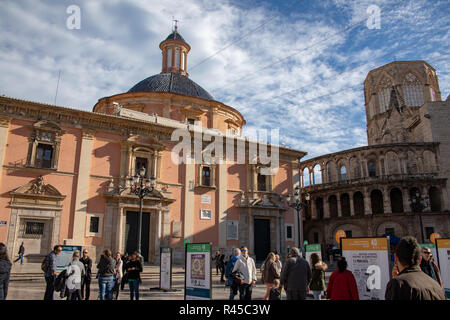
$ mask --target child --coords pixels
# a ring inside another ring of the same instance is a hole
[[[280,283],[279,279],[275,279],[272,287],[270,291],[269,298],[269,300],[281,300],[281,291],[279,287],[280,287]]]

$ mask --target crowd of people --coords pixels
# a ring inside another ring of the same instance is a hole
[[[270,252],[261,266],[261,280],[266,288],[263,300],[281,300],[283,289],[287,300],[305,300],[309,292],[317,301],[323,298],[331,300],[359,300],[358,288],[353,273],[347,269],[347,260],[341,256],[337,262],[337,269],[330,275],[327,286],[325,280],[325,272],[329,267],[316,252],[311,255],[309,261],[304,259],[298,248],[292,248],[283,263],[277,252]],[[446,300],[440,271],[432,256],[432,251],[427,246],[421,249],[415,237],[408,236],[401,239],[395,250],[391,279],[386,286],[385,300]],[[72,261],[64,270],[57,272],[56,259],[63,249],[57,244],[40,265],[46,281],[45,300],[53,300],[55,291],[60,293],[60,297],[70,300],[90,300],[93,262],[89,255],[88,250],[84,249],[81,256],[78,250],[74,251]],[[119,251],[113,257],[110,250],[104,250],[97,265],[97,277],[100,301],[117,299],[127,283],[131,300],[139,300],[139,287],[142,282],[141,275],[143,271],[143,258],[138,252],[122,255]],[[220,282],[225,282],[230,291],[228,299],[233,300],[239,294],[239,300],[251,300],[253,289],[258,280],[256,265],[246,246],[232,249],[232,254],[227,262],[223,253],[218,250],[212,260],[216,262],[216,273],[221,275]],[[0,242],[0,300],[6,300],[12,263],[9,259],[6,246]],[[19,260],[23,257],[24,249],[19,249]]]

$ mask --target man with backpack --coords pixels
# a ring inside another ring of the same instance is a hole
[[[230,286],[230,293],[229,300],[234,300],[234,298],[237,294],[238,288],[238,284],[235,280],[232,272],[234,268],[236,262],[239,258],[241,253],[239,248],[234,248],[233,251],[233,255],[227,263],[226,265],[225,276],[227,278],[227,282],[226,285]]]
[[[44,300],[54,300],[54,283],[56,276],[56,257],[61,253],[62,249],[61,245],[55,245],[53,251],[48,254],[42,263],[41,268],[44,272],[44,276],[46,281],[46,288],[44,298]]]

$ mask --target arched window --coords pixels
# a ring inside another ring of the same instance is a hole
[[[378,95],[379,109],[379,113],[384,113],[386,110],[389,104],[391,95],[392,83],[392,81],[388,78],[386,77],[385,76],[381,82],[380,81]]]
[[[330,195],[328,199],[329,207],[330,216],[331,218],[335,218],[338,217],[337,197],[334,195]]]
[[[375,214],[379,214],[384,213],[384,206],[383,199],[383,195],[381,191],[377,189],[376,189],[371,192],[371,199],[372,213]]]
[[[318,164],[316,164],[313,169],[314,180],[314,184],[322,184],[322,177],[321,166]]]
[[[440,212],[441,210],[441,198],[439,189],[435,187],[430,187],[429,190],[429,194],[430,208],[432,212]]]
[[[350,198],[348,194],[349,193],[343,193],[340,198],[341,206],[341,210],[342,216],[346,216],[347,217],[351,215],[350,208]]]
[[[407,173],[410,174],[417,174],[418,172],[417,162],[415,153],[411,151],[408,151],[407,154],[406,167],[407,165]]]
[[[166,64],[167,68],[170,68],[172,65],[172,49],[168,49],[167,51]]]
[[[347,178],[347,171],[345,166],[343,164],[340,168],[339,175],[341,181],[345,181]]]
[[[305,187],[310,185],[310,183],[309,168],[307,167],[306,166],[303,170],[302,181],[303,179],[303,186]]]
[[[377,175],[376,169],[376,165],[374,161],[369,161],[367,165],[368,169],[368,173],[369,177],[376,177]]]
[[[406,105],[410,106],[422,106],[424,103],[423,86],[414,74],[408,73],[405,77],[403,84],[403,98]]]
[[[316,215],[319,220],[323,219],[324,215],[323,202],[323,198],[321,197],[317,197],[315,201],[316,209]]]
[[[354,211],[356,216],[363,216],[365,208],[364,207],[364,197],[362,193],[358,191],[354,193],[353,197]]]
[[[392,213],[403,213],[404,211],[403,202],[403,198],[401,190],[397,188],[393,188],[390,192],[390,196],[391,208]]]

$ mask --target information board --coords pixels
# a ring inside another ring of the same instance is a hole
[[[172,279],[172,248],[160,248],[160,288],[165,290],[169,290],[171,289]]]
[[[319,244],[310,244],[305,246],[305,258],[310,264],[310,258],[313,253],[314,253],[318,254],[320,258],[322,258],[321,253],[321,245]]]
[[[81,251],[82,247],[80,246],[68,246],[62,245],[62,250],[60,254],[56,256],[56,262],[55,260],[56,266],[56,273],[58,274],[68,266],[69,264],[73,259],[73,254],[75,250],[79,251],[81,256]]]
[[[439,267],[443,285],[445,289],[445,291],[447,298],[450,298],[450,238],[436,238],[436,248],[438,259]]]
[[[358,291],[360,300],[384,300],[386,286],[390,279],[391,272],[389,266],[389,245],[388,238],[383,238],[341,238],[342,257],[345,257],[348,264],[348,268],[354,275],[357,283]]]
[[[211,243],[187,243],[185,249],[185,300],[210,300],[212,297],[211,283],[212,285],[211,262]]]

